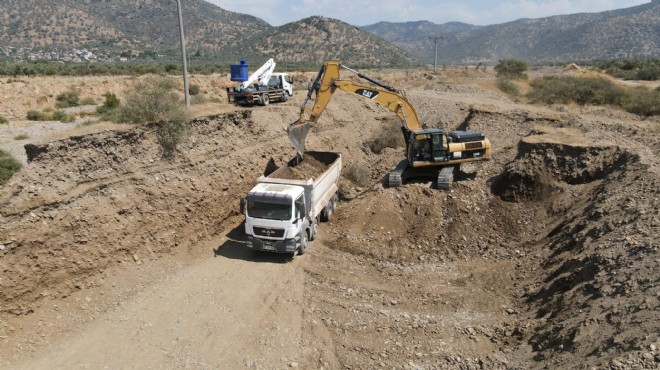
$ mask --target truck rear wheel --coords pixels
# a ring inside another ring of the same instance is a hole
[[[261,101],[263,106],[267,106],[269,103],[269,95],[267,93],[263,93],[261,97]]]
[[[331,220],[334,211],[336,200],[336,195],[331,198],[331,199],[323,210],[321,216],[322,214],[322,220],[326,222]]]

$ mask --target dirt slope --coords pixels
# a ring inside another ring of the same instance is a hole
[[[162,161],[155,136],[155,124],[79,136],[35,146],[30,153],[31,163],[0,190],[0,345],[0,368],[147,367],[237,368],[546,368],[569,367],[656,368],[659,362],[658,313],[658,119],[642,120],[632,115],[602,108],[530,107],[470,84],[447,84],[417,71],[373,76],[390,83],[410,82],[409,97],[428,125],[485,132],[495,147],[491,162],[463,166],[451,192],[436,191],[429,182],[416,182],[397,189],[383,188],[381,179],[401,158],[402,149],[389,148],[375,155],[368,145],[384,129],[397,129],[389,112],[367,101],[338,92],[308,137],[307,149],[341,151],[345,168],[363,167],[360,185],[346,177],[340,182],[341,200],[333,220],[322,228],[309,253],[292,261],[276,255],[254,255],[245,251],[237,201],[254,183],[271,157],[281,166],[294,154],[283,130],[297,115],[300,95],[286,103],[219,114],[190,121],[190,134],[174,161]]]

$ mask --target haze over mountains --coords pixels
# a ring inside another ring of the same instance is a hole
[[[338,20],[317,16],[275,27],[256,17],[224,10],[203,0],[186,0],[183,5],[187,47],[192,62],[227,63],[245,59],[252,63],[260,63],[271,57],[282,63],[297,65],[317,65],[327,59],[339,59],[352,65],[387,66],[414,66],[423,63],[433,63],[434,45],[428,36],[438,36],[438,62],[444,64],[494,63],[503,58],[514,58],[532,61],[560,61],[618,57],[635,58],[660,55],[660,1],[620,10],[558,16],[536,19],[523,19],[498,25],[478,26],[455,22],[439,25],[425,21],[398,23],[383,22],[359,28]],[[74,0],[64,2],[60,0],[1,0],[0,48],[8,59],[21,59],[17,50],[43,50],[84,48],[108,55],[160,55],[174,60],[177,56],[179,42],[176,6],[172,0]]]

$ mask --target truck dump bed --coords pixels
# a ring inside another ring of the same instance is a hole
[[[287,166],[282,166],[267,177],[271,178],[275,178],[293,180],[304,180],[317,178],[327,170],[338,157],[337,153],[325,152],[314,152],[310,151],[305,153],[304,160],[295,166],[294,161],[290,161]]]
[[[341,170],[341,153],[329,152],[306,151],[302,162],[295,164],[295,159],[292,159],[286,166],[282,166],[272,173],[267,176],[262,176],[257,180],[261,183],[269,183],[301,186],[305,188],[305,196],[306,204],[310,206],[309,212],[311,217],[316,217],[327,204],[336,192]]]

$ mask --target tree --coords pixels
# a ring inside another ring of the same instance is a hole
[[[527,63],[523,61],[512,59],[503,59],[495,66],[495,70],[497,73],[498,77],[505,77],[515,79],[527,79],[526,73],[528,69]]]

